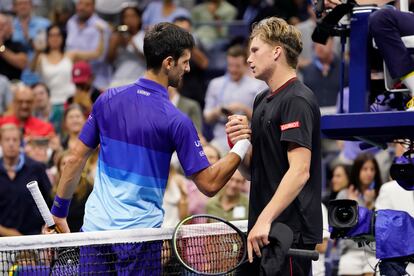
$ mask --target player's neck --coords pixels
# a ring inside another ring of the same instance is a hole
[[[168,76],[165,75],[161,73],[156,73],[152,70],[147,70],[144,75],[144,78],[155,82],[163,86],[167,89],[168,89]]]
[[[279,67],[279,68],[275,70],[271,76],[266,82],[272,91],[276,91],[279,88],[289,80],[297,76],[296,71],[295,69],[288,67]]]

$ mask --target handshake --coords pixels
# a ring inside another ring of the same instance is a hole
[[[231,149],[239,140],[246,139],[251,140],[251,130],[247,116],[243,115],[231,115],[228,117],[228,121],[226,124],[226,128],[225,128],[228,139],[228,142]]]

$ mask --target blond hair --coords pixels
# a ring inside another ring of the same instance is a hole
[[[254,25],[250,37],[250,41],[256,37],[273,46],[280,46],[284,49],[286,60],[289,66],[296,68],[298,61],[298,57],[301,52],[303,47],[301,34],[299,30],[295,27],[289,24],[284,20],[280,18],[276,17],[271,17],[262,20]]]

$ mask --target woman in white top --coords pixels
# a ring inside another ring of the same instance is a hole
[[[66,34],[58,25],[51,25],[46,32],[46,38],[44,42],[38,41],[35,44],[36,53],[31,65],[32,69],[37,71],[40,75],[43,82],[46,84],[50,91],[50,100],[52,104],[52,113],[57,112],[61,116],[53,116],[61,121],[63,113],[63,106],[67,99],[69,97],[73,95],[75,91],[75,86],[72,81],[72,67],[75,62],[81,60],[92,60],[98,58],[104,52],[104,43],[103,28],[98,26],[97,27],[101,33],[101,38],[98,47],[93,51],[65,51],[65,46]]]

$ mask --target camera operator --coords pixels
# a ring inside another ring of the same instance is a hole
[[[410,91],[411,99],[407,104],[407,111],[414,111],[414,59],[400,37],[414,35],[414,13],[400,11],[393,8],[383,8],[372,13],[369,19],[369,29],[370,33],[374,39],[379,51],[382,56],[393,79],[399,79],[407,88]],[[389,0],[356,0],[357,4],[362,5],[372,4],[382,6],[390,2]],[[341,4],[341,0],[325,0],[325,7],[334,7],[339,4]]]
[[[114,67],[114,71],[111,86],[117,86],[132,82],[136,80],[137,76],[141,76],[145,70],[145,61],[143,53],[143,44],[144,32],[141,28],[142,22],[142,12],[134,4],[129,4],[123,8],[121,12],[121,24],[114,31],[110,39],[109,48],[107,56],[108,62],[112,63]]]

